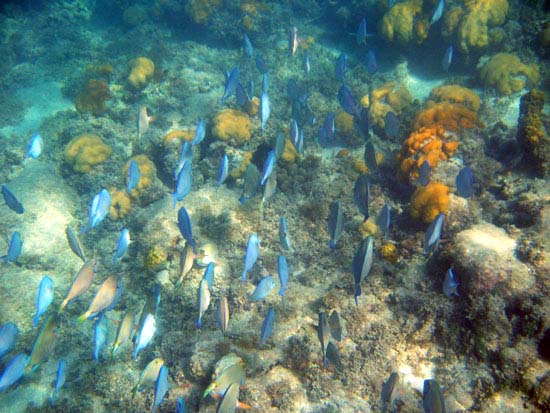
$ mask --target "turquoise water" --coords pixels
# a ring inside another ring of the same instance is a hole
[[[437,412],[442,399],[447,412],[547,412],[550,375],[549,282],[550,266],[550,139],[548,95],[548,50],[550,34],[547,1],[446,1],[439,19],[435,0],[348,2],[165,1],[151,2],[60,1],[9,2],[0,7],[0,80],[3,108],[0,118],[0,177],[9,193],[0,202],[0,251],[0,328],[15,323],[19,334],[0,358],[0,412],[113,412],[176,411],[181,398],[191,412],[232,411],[236,406],[255,412]],[[53,297],[33,327],[40,285],[45,274],[54,281]],[[66,361],[65,381],[52,403],[59,361]],[[282,298],[279,262],[282,255],[288,263],[288,281]],[[19,355],[30,356],[29,367],[14,373],[12,362]],[[142,378],[139,391],[132,393],[148,363],[158,358],[156,370]],[[113,347],[126,316],[128,335],[113,354]],[[388,397],[386,383],[393,371],[399,379]],[[43,145],[30,154],[28,148],[36,132]],[[130,233],[127,249],[118,241],[123,227]],[[128,172],[131,159],[139,166],[132,185]],[[228,155],[227,176],[219,177],[223,154]],[[456,293],[449,294],[449,269],[453,271]],[[21,253],[15,252],[14,232],[21,234]],[[467,167],[474,180],[456,178]],[[167,381],[158,373],[161,363],[168,369]],[[0,350],[9,335],[0,329]],[[251,234],[257,234],[259,245],[248,245]],[[443,226],[434,230],[440,212]],[[287,221],[281,235],[281,216]]]

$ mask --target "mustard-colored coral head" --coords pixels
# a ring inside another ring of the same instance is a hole
[[[155,66],[153,61],[145,57],[139,57],[132,60],[130,63],[131,70],[129,75],[128,80],[134,89],[139,90],[145,88],[148,83],[151,79],[153,75],[155,70]]]
[[[432,181],[425,186],[421,186],[417,188],[412,197],[411,204],[410,213],[413,218],[422,220],[425,223],[431,223],[439,213],[445,213],[448,211],[449,203],[449,187],[440,182]]]
[[[402,44],[410,43],[413,38],[414,22],[416,15],[422,11],[422,0],[411,0],[405,2],[397,3],[383,16],[380,28],[380,32],[385,39],[391,42],[395,41]]]
[[[126,192],[127,191],[117,190],[113,188],[109,191],[111,195],[111,204],[109,212],[109,218],[113,220],[118,220],[123,218],[130,212],[131,206],[131,200],[129,196]]]
[[[76,172],[87,173],[91,171],[93,167],[104,162],[110,157],[112,150],[110,146],[104,143],[102,139],[99,136],[91,134],[85,134],[72,139],[65,148],[65,159],[73,168]]]
[[[145,155],[141,154],[133,157],[128,160],[123,169],[123,173],[126,180],[127,179],[128,171],[130,164],[131,160],[134,160],[138,165],[140,173],[140,177],[136,188],[132,189],[131,194],[134,198],[139,196],[152,185],[156,176],[156,168],[153,162]]]
[[[249,116],[244,112],[232,109],[225,109],[218,113],[213,120],[213,128],[212,132],[215,137],[221,140],[228,141],[233,144],[240,145],[249,140],[251,136],[251,122]]]
[[[538,66],[535,64],[526,65],[516,55],[505,53],[498,53],[493,56],[480,68],[479,73],[481,79],[485,86],[494,87],[500,94],[507,95],[520,91],[526,86],[535,86],[538,82],[540,77]]]

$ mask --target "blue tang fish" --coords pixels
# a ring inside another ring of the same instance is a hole
[[[4,391],[9,387],[17,382],[23,376],[28,365],[30,361],[30,357],[25,354],[18,354],[8,364],[0,377],[0,392]]]
[[[203,277],[204,280],[206,280],[208,285],[209,289],[213,289],[215,271],[214,273],[215,268],[215,264],[214,262],[210,262],[206,267]]]
[[[275,155],[275,151],[274,150],[270,150],[264,163],[263,171],[261,181],[260,179],[260,184],[263,186],[273,171],[276,163]]]
[[[372,75],[375,74],[378,70],[378,65],[376,57],[376,55],[373,49],[371,49],[367,52],[366,63],[366,68],[368,73]]]
[[[64,384],[66,380],[66,370],[67,364],[65,360],[61,359],[62,360],[59,360],[58,366],[56,374],[56,378],[54,388],[54,390],[50,399],[50,403],[53,404],[55,401],[58,395],[61,388]]]
[[[367,141],[370,137],[370,132],[369,113],[367,109],[368,108],[362,108],[359,114],[359,116],[356,120],[355,124],[361,135]]]
[[[132,357],[136,361],[138,353],[146,347],[152,340],[155,334],[156,330],[156,323],[155,316],[149,312],[144,318],[136,337],[134,349]]]
[[[192,145],[197,145],[199,144],[204,140],[206,131],[205,127],[205,123],[203,118],[200,118],[198,124],[196,128],[194,137],[192,141]]]
[[[269,275],[260,280],[260,281],[253,292],[249,299],[250,301],[255,302],[261,301],[265,299],[270,292],[275,288],[276,284],[273,276]]]
[[[424,249],[423,253],[428,254],[436,249],[440,239],[443,228],[445,215],[444,213],[439,213],[429,226],[426,232],[424,242]]]
[[[346,85],[342,85],[338,92],[338,98],[340,105],[344,111],[353,116],[359,116],[360,110],[358,105],[350,90]]]
[[[107,340],[108,320],[105,315],[101,312],[99,316],[94,323],[94,344],[93,357],[95,362],[98,362],[101,350],[104,346]]]
[[[452,267],[451,267],[446,272],[443,284],[443,291],[448,298],[450,298],[454,294],[459,297],[457,290],[459,283],[456,282],[456,280]]]
[[[278,276],[280,283],[280,285],[279,296],[283,297],[285,292],[289,277],[289,270],[287,261],[285,256],[281,255],[278,258]]]
[[[192,223],[189,215],[186,209],[182,206],[178,211],[178,227],[182,235],[186,241],[190,245],[191,245],[195,254],[197,253],[197,248],[195,239],[193,238]]]
[[[378,217],[378,225],[383,232],[384,234],[384,238],[387,239],[388,234],[391,223],[391,209],[390,205],[386,204],[385,203],[381,210]]]
[[[2,185],[1,189],[4,200],[7,206],[15,212],[19,214],[23,214],[24,210],[23,206],[12,192],[4,185]]]
[[[474,174],[471,168],[467,166],[461,169],[457,175],[456,180],[456,185],[457,191],[460,196],[464,198],[468,198],[472,196],[474,191]]]
[[[269,78],[267,73],[264,73],[262,76],[262,92],[264,93],[268,93],[269,85]]]
[[[430,21],[430,25],[432,25],[438,21],[439,21],[442,16],[445,4],[444,0],[439,0],[438,4],[434,12]]]
[[[40,316],[44,314],[49,306],[53,300],[54,294],[54,284],[51,278],[46,275],[44,275],[39,285],[38,293],[36,301],[36,310],[35,315],[33,319],[33,327],[37,327]]]
[[[288,236],[286,219],[284,215],[280,217],[279,228],[279,241],[281,245],[282,248],[288,251],[291,250],[291,246],[289,237]]]
[[[354,297],[356,305],[358,305],[358,297],[362,295],[361,288],[361,284],[370,272],[373,262],[373,236],[368,236],[367,238],[363,239],[353,259],[353,269],[355,285],[355,290]]]
[[[112,260],[112,264],[114,264],[119,260],[123,258],[127,251],[128,247],[130,243],[130,234],[128,228],[122,228],[119,238],[117,242],[115,253],[113,255]]]
[[[176,167],[174,171],[174,179],[177,180],[179,175],[185,164],[187,162],[191,163],[193,157],[193,153],[192,149],[193,145],[189,141],[185,141],[182,145],[178,161]]]
[[[311,71],[311,64],[310,60],[309,55],[308,53],[305,53],[303,60],[302,68],[303,68],[305,74],[308,75]]]
[[[384,129],[385,133],[389,138],[394,139],[399,136],[400,128],[400,124],[399,119],[393,111],[390,111],[386,113],[384,121]]]
[[[418,183],[422,186],[426,186],[430,182],[431,168],[429,163],[426,159],[421,165],[419,171]]]
[[[20,235],[19,231],[14,231],[10,239],[8,246],[7,255],[0,257],[0,259],[5,263],[16,263],[21,253],[22,249],[23,242]]]
[[[14,347],[17,337],[19,333],[19,330],[16,324],[12,322],[8,322],[1,326],[0,327],[0,358],[6,354]]]
[[[29,143],[28,146],[25,158],[30,158],[37,159],[41,154],[43,150],[44,143],[42,138],[38,133],[34,133],[36,134],[33,134]]]
[[[247,56],[251,58],[253,55],[253,47],[250,39],[246,32],[243,32],[243,47],[245,52]]]
[[[109,211],[111,204],[111,197],[109,193],[106,189],[102,189],[100,192],[93,197],[90,207],[89,212],[90,227],[95,228],[98,224],[102,222],[107,215]]]
[[[182,201],[185,197],[191,190],[192,180],[192,168],[191,161],[186,161],[183,166],[178,176],[175,191],[173,195],[173,206],[175,209],[177,201]]]
[[[251,162],[247,167],[244,175],[243,186],[243,191],[239,201],[241,204],[245,204],[248,200],[255,196],[258,191],[259,186],[261,177],[258,168]]]
[[[356,35],[356,39],[357,43],[359,46],[366,45],[367,39],[367,26],[366,19],[362,18],[359,24]]]
[[[240,107],[244,107],[246,105],[250,102],[250,99],[248,94],[242,85],[239,83],[236,87],[236,97],[237,103]]]
[[[449,69],[452,62],[453,56],[453,46],[449,45],[445,52],[443,57],[442,60],[442,68],[446,73]]]
[[[222,104],[235,93],[238,82],[239,73],[239,69],[237,66],[232,69],[230,73],[226,73],[225,80],[225,88],[224,93],[220,100],[221,105]]]
[[[129,193],[134,189],[136,188],[139,182],[140,178],[140,172],[138,163],[134,160],[132,159],[129,164],[126,180],[126,188],[128,193]]]
[[[335,78],[341,81],[344,81],[345,75],[347,71],[347,58],[345,54],[341,53],[337,59],[335,65]]]
[[[367,166],[370,174],[378,174],[378,162],[376,154],[376,149],[374,145],[370,139],[365,143],[364,160]]]
[[[424,411],[426,413],[446,413],[445,403],[440,387],[437,381],[432,379],[428,379],[424,381],[423,390],[422,400]]]
[[[330,236],[330,240],[329,245],[331,249],[335,249],[338,241],[342,234],[344,225],[343,214],[339,202],[336,201],[331,204],[328,219],[328,231]]]
[[[217,174],[217,187],[220,187],[225,181],[228,175],[229,162],[228,157],[226,153],[223,154],[220,165]]]
[[[274,308],[269,308],[269,309],[263,322],[261,332],[259,347],[261,349],[265,343],[270,337],[272,335],[275,321],[276,314]]]
[[[261,54],[257,54],[255,58],[255,60],[256,68],[261,72],[259,73],[266,74],[268,71],[268,67],[262,55]]]
[[[259,257],[259,253],[260,241],[256,233],[252,233],[249,237],[246,250],[244,261],[244,267],[241,278],[244,283],[246,280],[247,274],[253,267]]]
[[[269,97],[266,92],[262,92],[260,99],[260,107],[259,107],[261,122],[261,129],[264,130],[267,122],[270,116],[270,102]]]
[[[370,186],[370,182],[368,177],[366,174],[360,176],[356,181],[354,185],[353,191],[354,199],[355,203],[364,217],[365,222],[369,217]]]
[[[177,403],[177,413],[189,413],[188,408],[184,400],[181,396],[178,396]]]
[[[161,404],[169,388],[168,373],[168,368],[163,364],[160,369],[158,375],[155,386],[154,401],[151,409],[151,413],[154,413],[159,405]]]

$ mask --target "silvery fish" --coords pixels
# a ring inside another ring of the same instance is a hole
[[[227,330],[230,317],[228,301],[226,297],[222,296],[220,299],[218,309],[218,320],[220,328],[220,329],[224,335]]]
[[[228,172],[229,162],[227,154],[224,153],[217,173],[217,187],[219,187],[223,184],[226,179],[228,175]]]
[[[299,133],[300,129],[295,119],[291,119],[290,126],[290,130],[289,132],[290,136],[290,140],[293,145],[296,149],[298,148],[299,140]]]
[[[330,332],[330,327],[328,323],[327,317],[325,312],[320,312],[319,315],[317,328],[318,336],[321,345],[322,353],[322,359],[324,367],[328,367],[328,361],[326,355],[327,347],[329,343],[331,333]]]
[[[206,131],[205,128],[205,123],[203,118],[200,118],[197,126],[196,129],[194,137],[192,141],[192,145],[197,145],[199,144],[204,140]]]
[[[42,152],[43,148],[43,140],[41,136],[37,133],[36,133],[32,135],[32,136],[28,146],[25,158],[31,158],[35,159],[39,157]]]
[[[248,57],[252,57],[253,55],[253,47],[249,37],[245,31],[243,34],[243,47],[245,52]]]
[[[178,201],[182,201],[187,194],[191,191],[192,181],[192,166],[191,161],[186,161],[183,166],[178,176],[176,187],[173,196],[173,208],[175,208]]]
[[[423,253],[428,254],[434,252],[439,242],[441,235],[444,223],[445,215],[444,213],[439,213],[429,226],[426,232],[424,242],[424,249]]]
[[[372,267],[373,261],[373,236],[368,236],[367,238],[363,239],[353,259],[353,269],[355,285],[355,290],[354,297],[356,305],[358,305],[358,297],[362,295],[361,288],[361,284],[368,275]]]
[[[267,122],[270,116],[271,111],[270,108],[270,100],[268,95],[264,92],[262,92],[260,99],[260,105],[259,109],[261,122],[261,129],[264,130]]]
[[[44,275],[40,283],[37,296],[36,303],[36,310],[35,315],[33,319],[33,327],[37,327],[38,323],[39,317],[44,314],[51,303],[53,299],[54,289],[54,284],[51,278],[46,275]]]
[[[265,343],[270,337],[272,335],[275,322],[276,314],[274,308],[269,308],[263,323],[262,326],[260,339],[259,348],[261,349]]]
[[[140,390],[144,388],[149,387],[155,384],[157,380],[159,372],[161,368],[164,364],[164,360],[161,358],[155,358],[149,362],[140,375],[139,379],[137,383],[132,390],[132,398],[134,398],[136,393]]]
[[[17,337],[19,333],[19,330],[15,323],[11,322],[8,322],[1,326],[0,327],[0,358],[6,354],[14,347]]]
[[[0,259],[5,263],[16,263],[21,253],[22,249],[23,242],[21,239],[20,233],[18,231],[14,231],[10,239],[8,246],[7,255],[0,257]]]
[[[100,353],[105,344],[107,339],[108,321],[104,314],[100,314],[100,315],[94,324],[94,341],[93,358],[95,362],[99,362]]]
[[[282,298],[283,297],[285,292],[289,277],[289,270],[287,261],[285,256],[281,255],[278,258],[278,275],[280,283],[280,287],[279,294]]]
[[[277,176],[276,169],[273,169],[272,173],[268,177],[264,187],[264,192],[261,203],[260,209],[260,211],[263,206],[264,202],[268,200],[275,193],[277,185]]]
[[[66,368],[67,364],[65,360],[61,359],[58,363],[58,366],[56,374],[56,378],[54,386],[54,390],[50,399],[50,403],[53,404],[55,401],[58,395],[61,388],[64,384],[66,380]]]
[[[23,206],[12,192],[4,185],[2,185],[1,189],[4,200],[7,206],[11,209],[18,214],[23,214],[24,210]]]
[[[281,245],[282,248],[288,251],[291,250],[291,246],[290,241],[287,230],[287,225],[285,216],[284,215],[280,217],[279,228],[279,241]]]
[[[115,252],[112,258],[112,264],[115,264],[119,260],[123,258],[127,251],[128,247],[130,243],[130,236],[129,232],[127,228],[123,228],[118,239]]]
[[[299,43],[298,34],[298,30],[295,26],[291,28],[291,29],[289,37],[289,49],[291,53],[292,56],[294,56],[298,48]]]
[[[140,139],[142,135],[146,133],[149,127],[149,124],[154,121],[154,116],[148,116],[147,109],[145,106],[141,106],[138,110],[136,121],[138,137],[138,139]]]
[[[446,413],[445,402],[439,385],[436,380],[428,379],[424,381],[422,402],[423,402],[424,413]]]
[[[67,226],[66,230],[66,234],[67,238],[70,248],[73,252],[76,255],[84,262],[88,261],[87,260],[85,253],[84,254],[83,248],[77,235],[73,230],[71,227]]]
[[[273,171],[276,165],[275,152],[274,150],[270,150],[264,163],[263,171],[260,183],[263,186]]]
[[[443,57],[442,60],[442,68],[446,73],[449,69],[452,62],[453,56],[453,46],[449,45],[445,52]]]
[[[328,231],[330,236],[330,240],[329,245],[331,249],[335,249],[336,245],[342,234],[344,225],[343,220],[343,214],[339,202],[336,201],[331,204],[329,213],[328,222]]]
[[[126,189],[128,193],[132,193],[130,192],[137,187],[140,179],[140,172],[138,163],[135,160],[131,159],[129,165],[126,180]]]
[[[378,218],[377,223],[379,227],[384,234],[384,238],[387,239],[391,222],[391,207],[387,204],[385,204],[382,208],[379,214]]]
[[[275,288],[276,284],[272,276],[268,275],[260,280],[260,281],[253,292],[249,299],[250,301],[255,302],[261,301],[265,299],[271,291]]]
[[[244,267],[241,278],[244,283],[246,280],[247,274],[253,267],[259,257],[259,253],[260,241],[256,233],[252,233],[249,237],[246,250],[244,261]]]
[[[220,100],[221,105],[222,104],[235,93],[238,82],[239,71],[239,67],[234,67],[230,73],[226,73],[225,78],[225,88],[224,93]]]
[[[193,156],[193,152],[192,148],[193,146],[190,141],[185,141],[182,145],[180,152],[179,158],[174,172],[174,179],[177,180],[184,165],[188,162],[191,164]]]
[[[365,222],[369,217],[369,213],[370,191],[370,182],[368,177],[366,174],[360,176],[356,181],[354,185],[353,192],[354,199],[355,203],[364,217]]]
[[[264,73],[262,76],[262,92],[263,92],[267,93],[269,88],[269,78],[267,73]]]
[[[302,66],[305,73],[307,76],[311,71],[311,65],[308,52],[306,53],[303,60],[303,64]]]
[[[236,410],[238,401],[239,393],[239,383],[231,383],[223,395],[216,409],[216,413],[234,413]]]
[[[4,391],[12,385],[16,383],[25,373],[27,367],[29,363],[30,359],[26,354],[18,354],[8,364],[0,377],[0,392]]]
[[[184,248],[180,255],[180,276],[176,284],[176,286],[180,285],[184,278],[193,266],[195,258],[195,254],[191,245],[187,243]]]
[[[209,288],[207,280],[202,279],[199,285],[198,294],[198,303],[199,315],[196,324],[197,328],[202,328],[202,318],[209,306],[211,297]]]
[[[161,404],[169,388],[168,373],[168,369],[166,365],[162,365],[159,371],[155,386],[154,399],[153,404],[151,409],[151,413],[154,413],[159,405]]]
[[[432,25],[438,21],[442,16],[445,4],[444,0],[439,0],[439,2],[434,12],[430,21],[430,25]]]
[[[102,189],[99,193],[94,196],[90,205],[89,213],[90,227],[95,228],[98,224],[102,222],[109,212],[111,204],[111,197],[109,193],[106,189]]]
[[[145,348],[152,340],[155,334],[156,330],[156,322],[155,317],[152,313],[147,313],[144,318],[143,322],[140,326],[135,343],[133,354],[132,356],[133,360],[136,360],[139,352]]]
[[[446,296],[449,298],[454,294],[459,297],[457,290],[459,283],[456,282],[456,279],[452,268],[449,268],[446,273],[445,276],[443,284],[443,290]]]

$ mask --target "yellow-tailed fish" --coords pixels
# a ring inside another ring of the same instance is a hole
[[[224,394],[226,390],[230,384],[235,383],[244,384],[245,379],[244,364],[241,359],[241,361],[231,365],[225,368],[208,387],[203,393],[203,398],[210,394],[216,393],[219,394]]]
[[[180,267],[181,271],[180,276],[176,284],[176,287],[182,283],[183,279],[192,268],[194,263],[195,255],[192,246],[187,242],[186,245],[180,255]]]
[[[139,379],[137,384],[134,387],[132,391],[132,399],[138,391],[146,387],[150,387],[154,385],[157,379],[160,369],[164,364],[164,360],[160,358],[156,358],[149,362],[148,364],[142,372]]]
[[[229,307],[227,298],[223,295],[220,299],[219,304],[218,315],[219,325],[223,335],[227,331],[230,315],[229,311]]]
[[[110,306],[111,306],[117,295],[117,281],[116,277],[112,275],[105,279],[99,288],[87,311],[78,318],[77,322],[83,322],[91,316],[95,315],[101,312]]]
[[[248,404],[237,400],[236,409],[240,409],[245,410],[251,409],[251,405]],[[218,401],[222,399],[223,398],[223,394],[218,394],[220,393],[213,392],[211,394],[214,399]]]
[[[27,367],[27,371],[35,371],[53,352],[56,340],[56,334],[55,330],[57,326],[58,316],[54,314],[48,317],[41,326],[33,345],[30,357],[30,361]]]
[[[239,383],[231,383],[227,389],[224,393],[222,398],[218,404],[216,411],[216,413],[233,413],[236,411],[239,394]]]
[[[128,310],[123,317],[119,325],[115,341],[113,345],[112,356],[114,357],[118,349],[129,341],[131,337],[134,324],[134,315]]]
[[[95,272],[97,264],[96,260],[93,259],[86,262],[81,268],[78,273],[76,278],[73,283],[65,299],[62,303],[60,307],[59,311],[63,310],[69,302],[76,298],[88,290],[91,285]]]

